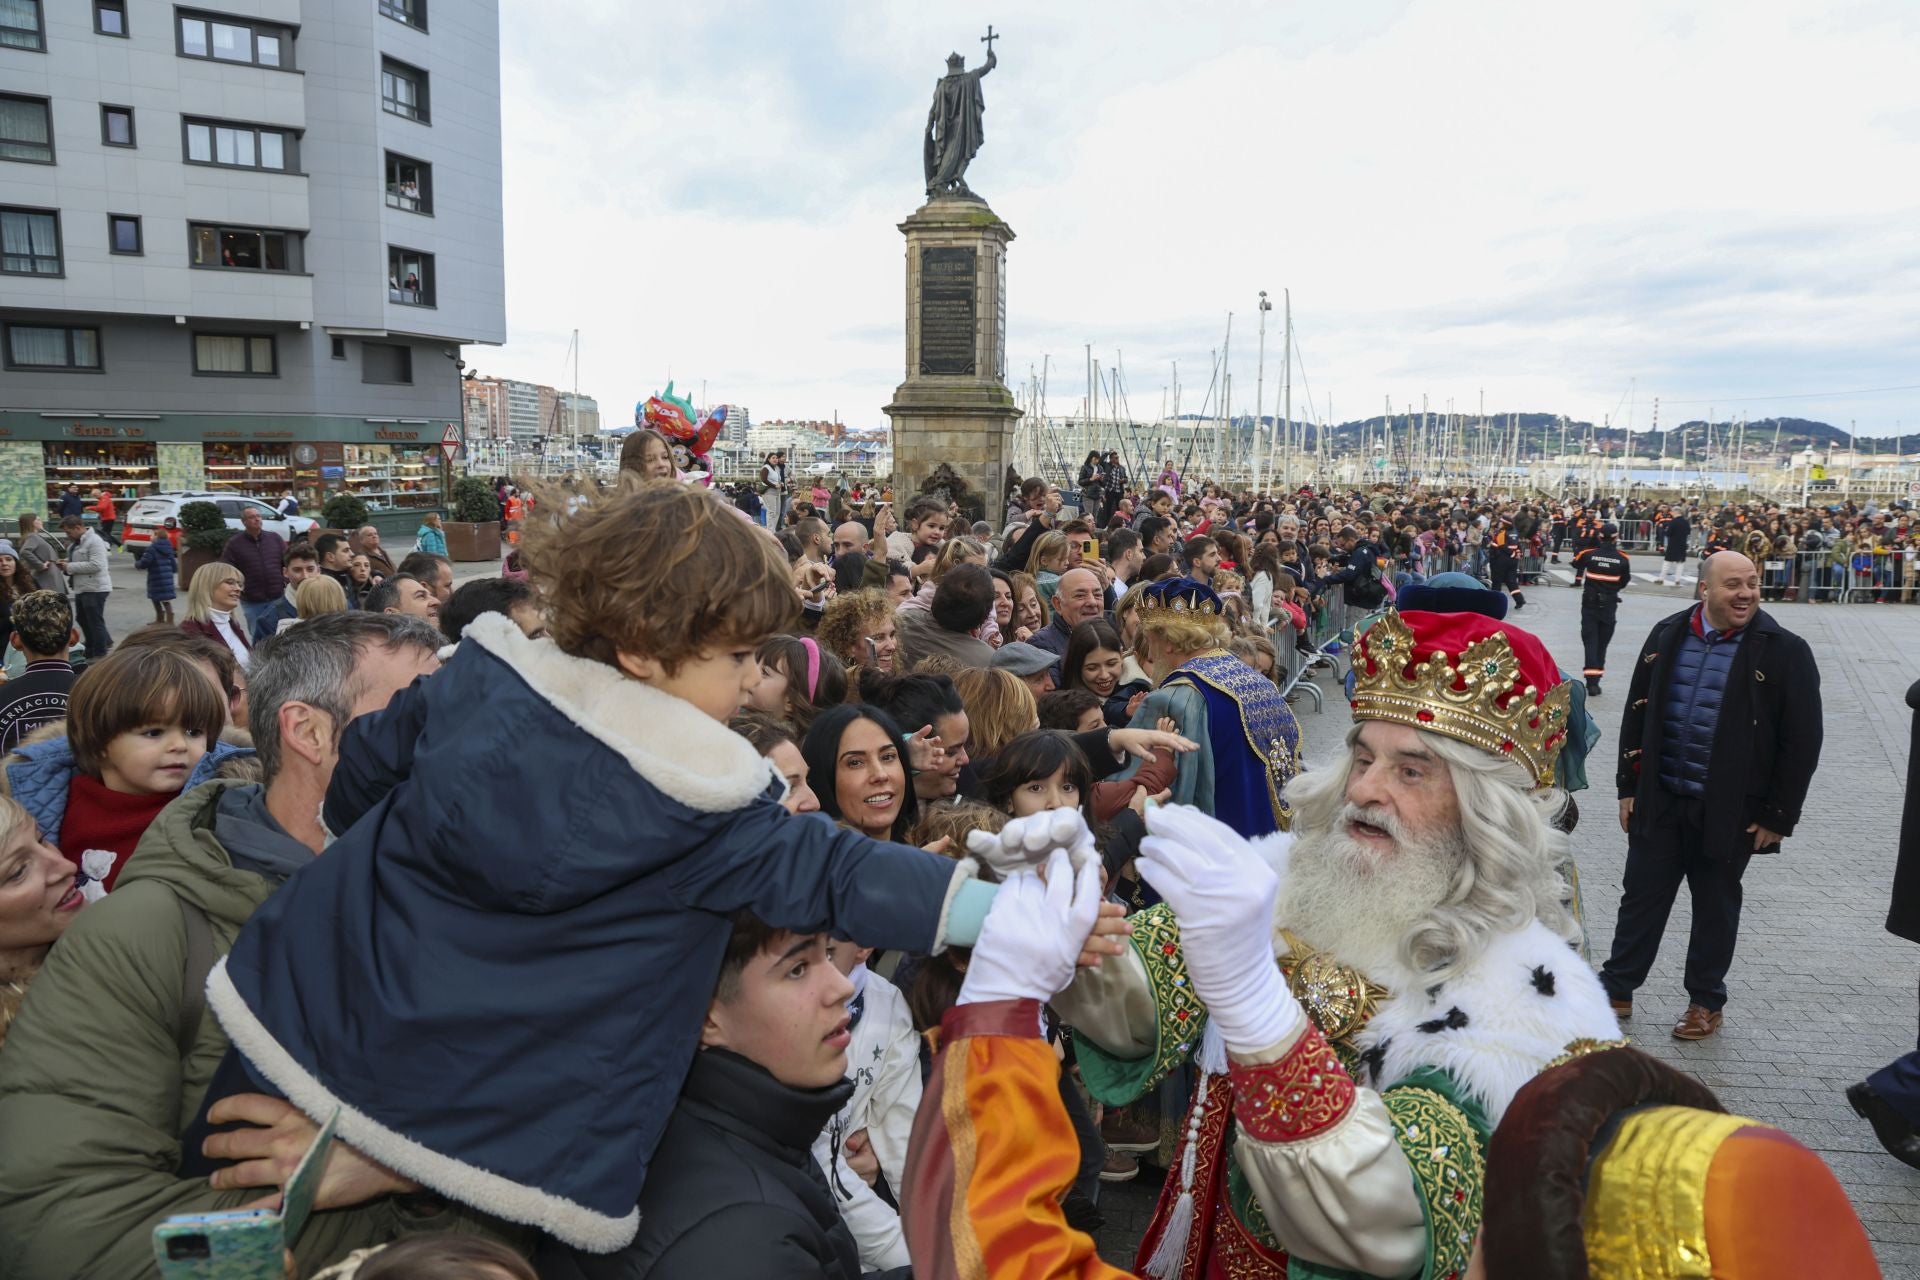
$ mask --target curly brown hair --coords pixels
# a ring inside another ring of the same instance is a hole
[[[876,587],[838,595],[826,605],[815,631],[815,638],[850,668],[865,665],[862,639],[868,624],[893,613],[895,607],[884,591]]]
[[[524,522],[521,560],[549,606],[548,634],[564,653],[616,666],[621,652],[647,655],[672,674],[691,658],[725,645],[751,645],[797,625],[801,609],[786,559],[777,542],[703,488],[684,484],[646,483],[629,472],[598,493],[544,485],[536,493],[539,516]]]

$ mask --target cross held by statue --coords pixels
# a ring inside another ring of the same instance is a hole
[[[1001,37],[994,32],[992,24],[990,24],[986,35],[980,38],[981,42],[988,44],[988,50],[991,55],[992,52],[992,42]]]

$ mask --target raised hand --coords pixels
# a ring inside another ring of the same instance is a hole
[[[999,888],[974,947],[957,1003],[962,1004],[1009,999],[1049,1000],[1072,981],[1079,956],[1092,931],[1101,906],[1098,861],[1088,861],[1075,871],[1065,849],[1056,848],[1046,860],[1044,881],[1034,869],[1015,872]]]
[[[1151,809],[1145,820],[1150,834],[1142,841],[1136,867],[1172,910],[1180,925],[1180,945],[1192,983],[1230,1050],[1247,1055],[1262,1051],[1290,1038],[1301,1024],[1302,1012],[1280,975],[1271,946],[1278,878],[1244,839],[1221,823],[1187,805]]]
[[[1056,809],[1010,820],[998,834],[976,830],[968,835],[968,850],[985,865],[1004,876],[1040,865],[1052,850],[1066,850],[1075,868],[1099,863],[1098,852],[1083,815],[1076,809]]]

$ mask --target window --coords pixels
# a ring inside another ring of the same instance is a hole
[[[424,123],[429,123],[428,78],[425,71],[390,58],[382,58],[382,106],[388,112]]]
[[[266,23],[234,20],[231,16],[206,14],[181,10],[178,17],[179,35],[178,53],[182,56],[250,64],[276,68],[291,68],[295,29]]]
[[[272,336],[194,334],[194,372],[198,375],[266,377],[276,376],[275,341]]]
[[[338,360],[343,360],[347,358],[346,340],[339,336],[333,336],[330,341],[331,358]]]
[[[225,227],[206,224],[190,224],[190,265],[195,267],[295,272],[303,271],[301,259],[301,233],[255,228]]]
[[[6,328],[6,366],[11,369],[29,369],[97,372],[101,370],[99,329],[92,327],[68,327],[10,324]]]
[[[45,42],[41,0],[0,0],[0,46],[44,52]]]
[[[115,254],[138,255],[143,253],[141,221],[139,216],[108,214],[110,252]]]
[[[387,151],[385,176],[386,188],[386,202],[389,206],[408,211],[430,215],[432,211],[432,168],[430,164]]]
[[[407,305],[434,306],[434,256],[407,249],[389,247],[389,301]]]
[[[134,113],[131,107],[102,104],[102,141],[106,146],[135,147]]]
[[[413,383],[412,366],[412,348],[403,345],[369,342],[363,342],[361,346],[363,371],[362,382],[370,384],[409,384]]]
[[[426,31],[426,0],[379,0],[379,12],[385,16],[423,31]]]
[[[0,207],[0,273],[60,276],[63,272],[57,212],[49,210]]]
[[[94,7],[95,30],[98,34],[123,37],[127,35],[125,7],[125,0],[95,0]]]
[[[51,164],[54,160],[49,99],[10,94],[0,94],[0,159]],[[0,0],[1,7],[7,0]]]
[[[184,124],[185,158],[190,163],[281,171],[297,171],[297,132],[265,126],[223,123],[209,120],[185,119]]]

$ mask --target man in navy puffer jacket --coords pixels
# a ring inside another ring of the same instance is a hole
[[[1721,1025],[1742,900],[1742,877],[1753,854],[1775,851],[1796,825],[1817,762],[1823,735],[1818,671],[1808,645],[1759,609],[1760,578],[1752,559],[1724,550],[1703,562],[1701,603],[1658,623],[1638,654],[1623,722],[1617,783],[1629,852],[1614,943],[1601,975],[1618,1017],[1630,1018],[1633,992],[1648,978],[1680,882],[1690,887],[1694,917],[1684,973],[1690,1004],[1672,1030],[1676,1038],[1695,1041],[1713,1035]]]

